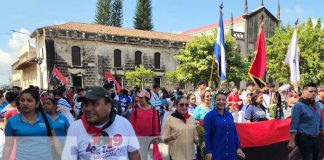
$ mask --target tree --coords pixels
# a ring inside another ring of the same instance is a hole
[[[123,6],[123,4],[122,0],[114,0],[111,5],[110,11],[111,9],[111,15],[109,21],[109,25],[112,26],[120,27],[122,26],[123,14],[122,10]]]
[[[138,0],[137,3],[135,15],[134,20],[134,27],[135,29],[144,30],[153,30],[152,15],[152,11],[151,0]]]
[[[298,51],[300,59],[299,63],[300,65],[300,78],[299,86],[301,86],[308,82],[313,82],[319,84],[324,84],[324,65],[323,61],[324,57],[324,31],[321,27],[321,22],[319,19],[314,27],[312,22],[310,18],[309,18],[306,24],[304,23],[298,26]],[[289,83],[290,74],[288,65],[285,64],[285,58],[288,50],[288,46],[291,40],[291,38],[294,28],[288,25],[277,29],[274,36],[268,39],[267,40],[267,68],[268,74],[267,76],[278,83]]]
[[[177,77],[178,75],[177,70],[173,70],[175,71],[170,71],[166,72],[166,74],[165,75],[167,79],[170,86],[175,87],[178,82],[179,82]]]
[[[135,85],[142,86],[143,89],[146,83],[150,83],[149,79],[152,79],[154,77],[155,73],[151,69],[147,69],[142,65],[135,67],[135,71],[126,71],[125,76],[127,83],[130,84]]]
[[[97,3],[96,15],[95,20],[97,24],[105,25],[109,25],[110,13],[110,8],[111,0],[98,0]]]
[[[211,66],[215,40],[214,34],[212,35],[205,35],[193,38],[192,40],[187,43],[185,49],[181,50],[180,53],[175,56],[175,59],[181,63],[176,67],[177,73],[177,79],[181,82],[189,82],[196,83],[202,79],[209,80],[211,70]],[[240,53],[236,50],[235,45],[235,39],[227,34],[225,37],[225,44],[227,67],[227,81],[238,81],[243,80],[248,78],[247,75],[249,64],[248,60]],[[215,80],[217,76],[217,68],[215,68],[214,73],[213,80]]]

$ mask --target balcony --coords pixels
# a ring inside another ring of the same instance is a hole
[[[37,57],[35,49],[31,48],[29,52],[26,52],[19,57],[19,61],[16,65],[14,69],[17,70],[22,70],[34,64],[36,64],[36,60],[35,60]]]

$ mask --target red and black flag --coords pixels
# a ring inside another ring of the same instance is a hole
[[[118,93],[121,89],[121,87],[119,83],[115,78],[115,77],[110,74],[109,72],[105,71],[105,76],[106,82],[114,85],[116,89],[117,92],[118,90]]]
[[[237,123],[236,128],[238,133],[241,146],[246,156],[246,160],[287,160],[288,158],[289,152],[288,148],[287,148],[290,136],[289,130],[290,126],[290,119],[286,119],[284,120],[272,120],[259,122],[249,123]]]
[[[55,86],[59,85],[60,86],[65,86],[69,83],[68,82],[63,75],[56,67],[55,65],[53,68],[49,82],[51,84]]]
[[[263,16],[262,14],[261,19],[261,23],[259,32],[256,43],[255,52],[255,56],[250,68],[249,73],[250,78],[254,81],[255,84],[257,84],[259,88],[262,88],[267,84],[262,80],[266,70],[266,45],[264,33]]]

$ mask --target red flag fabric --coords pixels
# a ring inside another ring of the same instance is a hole
[[[119,92],[121,89],[121,87],[117,80],[116,80],[114,76],[112,76],[109,72],[105,71],[105,77],[108,82],[109,83],[113,83],[115,86],[117,91]]]
[[[265,82],[262,79],[265,73],[266,69],[266,46],[265,42],[264,29],[263,22],[262,20],[260,27],[260,29],[256,43],[255,52],[255,56],[249,71],[250,78],[254,81],[254,83],[258,85],[260,87],[258,88],[263,88],[265,86]]]
[[[236,123],[236,127],[241,145],[243,148],[248,147],[257,147],[269,145],[280,142],[289,141],[290,135],[289,129],[291,120],[290,119],[286,119],[284,120],[273,120],[257,122],[249,123]]]
[[[50,80],[50,83],[54,83],[52,84],[57,85],[57,83],[58,83],[65,86],[69,83],[68,82],[63,75],[56,67],[57,66],[54,66],[52,72]]]

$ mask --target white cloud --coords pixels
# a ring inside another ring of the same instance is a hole
[[[0,50],[0,69],[1,67],[0,72],[0,84],[9,84],[9,77],[11,74],[11,65],[14,61],[14,60],[13,56],[9,53],[3,52],[5,51]]]
[[[29,36],[31,33],[27,30],[23,28],[22,28],[17,31],[12,33],[11,38],[9,40],[9,46],[13,53],[14,52],[18,53],[19,56],[19,51],[22,46],[26,43],[29,38]]]
[[[12,34],[8,42],[9,51],[7,52],[1,49],[0,50],[0,84],[9,84],[9,78],[11,74],[11,64],[18,59],[19,55],[19,52],[22,46],[28,41],[30,33],[27,29],[22,28],[17,31],[12,33]]]

